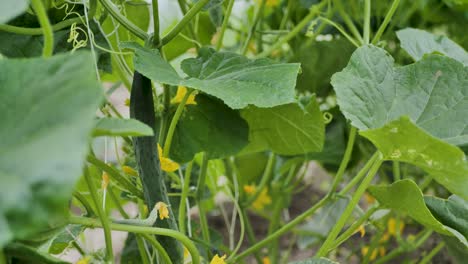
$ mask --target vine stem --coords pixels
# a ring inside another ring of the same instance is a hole
[[[179,104],[175,113],[171,121],[164,144],[163,152],[163,156],[165,157],[169,157],[170,150],[173,137],[177,124],[184,109],[186,103],[189,97],[194,90],[192,89],[187,89],[187,91]]]
[[[342,27],[331,20],[327,18],[323,17],[319,17],[319,19],[328,24],[336,28],[346,39],[356,47],[360,47],[360,45],[345,31]]]
[[[366,174],[378,158],[379,157],[379,153],[377,152],[373,154],[373,155],[367,162],[364,166],[358,173],[339,193],[339,195],[344,195],[350,191],[352,187],[354,187]]]
[[[185,176],[183,180],[183,186],[181,195],[180,200],[178,215],[179,229],[182,234],[186,234],[186,202],[188,195],[190,184],[192,167],[193,165],[193,161],[189,162],[185,170]]]
[[[426,255],[419,263],[420,264],[425,264],[430,263],[433,257],[445,246],[445,242],[441,242]]]
[[[321,9],[327,4],[327,1],[321,1],[320,3],[310,8],[309,14],[300,21],[285,37],[278,41],[272,46],[268,49],[257,55],[258,58],[265,57],[272,53],[275,50],[281,47],[282,45],[290,40],[300,33],[303,28],[315,17],[319,14]]]
[[[350,201],[337,222],[329,233],[325,241],[315,256],[319,257],[323,257],[327,254],[331,247],[334,241],[346,223],[349,217],[352,213],[359,201],[361,197],[364,193],[374,177],[383,161],[380,152],[379,154],[379,158],[374,162],[367,175],[363,180],[352,197]]]
[[[153,21],[154,32],[153,35],[153,43],[152,41],[153,47],[157,47],[159,45],[160,41],[160,28],[159,15],[158,0],[152,0]]]
[[[139,38],[146,41],[148,38],[148,34],[134,24],[124,16],[120,13],[120,12],[110,0],[99,0],[99,1],[106,10],[124,27],[133,34]]]
[[[14,26],[6,24],[0,24],[0,31],[4,31],[17,34],[26,35],[42,35],[43,33],[43,28],[27,28]],[[68,27],[75,23],[77,24],[81,24],[84,22],[78,17],[74,18],[71,18],[60,22],[51,26],[53,31],[57,31]]]
[[[336,190],[342,178],[350,160],[353,149],[356,136],[357,132],[357,130],[355,127],[351,127],[347,144],[343,158],[341,162],[338,170],[336,174],[330,190],[329,193],[334,193]]]
[[[97,193],[97,188],[93,183],[87,167],[85,167],[84,172],[84,177],[91,195],[93,201],[97,210],[98,215],[104,231],[105,242],[106,246],[106,258],[109,263],[114,263],[113,253],[112,246],[112,242],[111,229],[109,224],[109,220],[107,215],[103,208],[100,206],[102,202],[101,202]]]
[[[206,215],[206,213],[202,200],[204,192],[206,178],[208,165],[208,160],[207,155],[204,151],[202,154],[202,161],[200,169],[200,174],[198,180],[197,187],[197,191],[196,198],[199,210],[200,225],[202,233],[203,240],[209,243],[210,243],[210,237],[208,225]],[[208,250],[207,249],[207,254],[209,257],[212,253]]]
[[[369,0],[365,0],[364,5],[364,17],[363,34],[364,44],[369,44],[370,34],[370,29],[371,5],[371,1]]]
[[[259,7],[255,15],[253,23],[247,36],[247,38],[245,41],[245,43],[241,51],[241,54],[244,55],[246,54],[248,49],[249,43],[251,39],[254,34],[258,23],[263,15],[264,8],[266,1],[267,0],[261,0],[260,6]]]
[[[229,263],[239,263],[240,260],[264,247],[272,241],[289,231],[293,228],[299,224],[311,215],[317,210],[322,207],[330,200],[330,196],[327,195],[320,200],[313,206],[279,229],[264,239],[252,246],[233,258]]]
[[[42,56],[47,58],[48,57],[52,56],[53,52],[54,41],[53,30],[48,17],[44,6],[42,1],[40,0],[31,0],[31,4],[36,14],[44,36],[44,44],[42,54]]]
[[[276,158],[276,156],[274,153],[270,153],[270,154],[264,173],[260,182],[256,189],[255,193],[249,197],[249,199],[242,206],[247,208],[249,206],[258,198],[262,191],[270,181],[271,177],[272,177],[273,173],[272,173]]]
[[[131,225],[112,223],[110,223],[110,228],[113,230],[123,231],[140,234],[166,236],[171,237],[181,242],[187,249],[191,255],[193,264],[200,264],[200,256],[197,249],[190,239],[181,233],[177,231],[171,229],[152,227]],[[101,222],[97,219],[75,216],[70,216],[68,220],[70,224],[78,224],[86,226],[93,228],[98,227],[102,228],[103,226]]]
[[[160,46],[166,45],[168,43],[180,33],[183,29],[191,20],[210,0],[200,0],[194,5],[174,27],[161,39]]]
[[[145,239],[160,253],[160,257],[162,258],[162,263],[173,264],[173,263],[169,256],[167,252],[161,244],[153,237],[145,233],[141,233],[143,234],[138,234]]]
[[[380,38],[388,25],[394,14],[399,5],[400,0],[394,0],[382,23],[378,29],[377,32],[372,40],[372,44],[376,44],[380,39]]]
[[[219,37],[216,47],[216,50],[220,50],[222,46],[223,42],[224,36],[225,31],[228,25],[229,19],[232,12],[233,7],[235,0],[229,0],[229,2],[226,11],[223,21],[222,26],[220,30]]]
[[[344,10],[342,4],[341,0],[337,0],[336,3],[340,14],[347,26],[356,39],[358,40],[360,44],[363,44],[364,41],[361,35],[358,30],[354,24],[352,20]]]

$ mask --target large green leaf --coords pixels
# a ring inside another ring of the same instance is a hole
[[[205,95],[200,94],[196,96],[197,105],[187,105],[177,125],[174,135],[170,154],[170,158],[180,162],[192,161],[194,154],[204,151],[210,159],[220,158],[237,154],[248,142],[248,128],[247,124],[240,116],[238,111],[230,109],[220,101]]]
[[[250,104],[260,107],[271,107],[294,102],[295,93],[294,89],[299,68],[299,64],[287,63],[276,63],[268,59],[250,60],[238,54],[225,52],[216,52],[212,49],[206,48],[199,49],[199,57],[183,60],[181,67],[188,76],[187,80],[180,77],[172,67],[163,59],[158,51],[144,48],[135,43],[126,43],[122,46],[135,50],[135,69],[154,81],[172,85],[180,85],[189,87],[199,90],[223,100],[225,104],[234,109],[244,108]]]
[[[141,122],[137,120],[133,119],[111,118],[102,118],[97,121],[93,131],[93,136],[97,137],[98,136],[152,136],[153,132],[152,128]]]
[[[468,243],[465,237],[457,230],[443,224],[436,219],[426,205],[424,199],[423,194],[414,181],[406,179],[395,182],[391,185],[377,186],[370,186],[369,189],[370,194],[376,198],[382,206],[396,211],[400,213],[406,214],[421,224],[439,233],[454,236],[468,247]]]
[[[445,225],[450,227],[458,231],[468,240],[468,202],[460,197],[453,195],[446,199],[442,199],[435,197],[429,196],[425,196],[424,199],[427,206],[432,213],[439,221]]]
[[[457,61],[445,56],[430,54],[414,64],[395,68],[393,59],[384,49],[369,45],[357,49],[353,54],[346,68],[332,77],[332,84],[335,89],[339,106],[343,113],[355,126],[361,130],[380,127],[389,122],[398,118],[403,115],[407,115],[420,127],[437,137],[452,144],[461,145],[468,143],[468,98],[468,69]]]
[[[395,32],[401,43],[401,47],[416,61],[422,59],[425,54],[436,53],[441,53],[462,63],[466,66],[468,66],[468,53],[460,46],[445,36],[435,35],[423,30],[411,28],[408,28]]]
[[[13,238],[23,239],[52,223],[61,221],[66,215],[68,204],[75,182],[80,175],[87,150],[89,135],[94,123],[93,118],[102,97],[101,87],[97,81],[91,53],[77,51],[73,54],[65,54],[46,59],[39,58],[31,59],[0,59],[0,93],[4,99],[0,107],[2,124],[0,131],[0,202],[0,248]]]
[[[410,163],[423,169],[433,177],[438,182],[455,194],[468,199],[468,165],[463,152],[458,148],[440,140],[430,135],[412,123],[408,117],[402,117],[398,120],[395,120],[380,128],[360,132],[361,135],[369,139],[383,154],[385,159],[394,160]]]
[[[28,8],[29,2],[29,0],[2,0],[2,2],[0,5],[0,24],[1,24],[5,23],[24,12]]]
[[[242,117],[249,123],[249,139],[250,143],[243,152],[256,152],[270,149],[276,153],[283,155],[295,155],[321,151],[323,146],[325,129],[324,120],[321,111],[314,97],[311,101],[304,109],[299,103],[294,103],[278,106],[271,108],[260,108],[252,106],[241,111]]]

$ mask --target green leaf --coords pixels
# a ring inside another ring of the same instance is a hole
[[[0,59],[0,93],[5,100],[0,105],[2,124],[0,128],[0,137],[4,139],[0,143],[0,216],[0,248],[13,238],[24,239],[49,225],[62,221],[67,215],[68,203],[75,183],[81,173],[89,141],[88,135],[93,126],[93,118],[102,98],[102,89],[96,79],[91,53],[77,51],[73,54],[64,54],[45,59],[41,58],[29,59]]]
[[[3,24],[9,21],[22,13],[27,10],[27,9],[29,5],[29,0],[2,0],[2,4],[0,6],[0,24]]]
[[[316,257],[301,261],[289,262],[289,264],[339,264],[339,263],[326,258],[320,257],[322,258],[314,258]]]
[[[357,49],[353,54],[346,68],[332,77],[332,84],[335,89],[339,106],[346,118],[350,120],[354,126],[362,130],[377,128],[404,115],[408,115],[417,125],[433,135],[451,144],[462,145],[468,143],[468,114],[468,69],[458,62],[448,57],[432,54],[413,64],[401,67],[395,67],[393,59],[384,49],[369,45]]]
[[[448,226],[458,231],[468,240],[468,202],[460,197],[453,195],[446,199],[442,199],[435,197],[429,196],[425,196],[424,199],[427,206],[434,216],[442,223],[446,226]]]
[[[144,48],[136,44],[124,44],[123,47],[135,49],[135,69],[154,81],[177,86],[181,85],[196,89],[221,99],[225,104],[234,109],[244,108],[250,104],[260,107],[271,107],[294,102],[295,93],[294,89],[299,68],[299,64],[285,63],[276,63],[268,59],[250,60],[243,56],[234,53],[222,52],[216,52],[212,49],[206,48],[199,49],[199,57],[184,60],[181,65],[183,71],[188,75],[188,79],[181,78],[172,67],[161,56],[158,51]]]
[[[260,108],[252,106],[241,111],[242,117],[249,123],[249,139],[250,143],[243,151],[244,153],[261,151],[269,149],[278,154],[285,155],[292,155],[303,154],[315,151],[317,152],[322,150],[324,139],[325,127],[323,117],[314,96],[308,105],[304,109],[299,103],[294,103],[278,106],[271,108]]]
[[[196,96],[197,105],[187,105],[177,125],[174,135],[170,154],[170,158],[178,162],[184,162],[192,160],[195,154],[204,151],[210,159],[221,158],[237,154],[248,142],[248,128],[247,124],[240,116],[239,112],[231,109],[218,100],[205,95],[200,94]]]
[[[466,66],[468,66],[468,53],[460,46],[445,36],[435,35],[423,30],[411,28],[407,28],[402,30],[397,31],[396,34],[401,43],[401,47],[416,61],[421,60],[424,55],[432,53],[439,53],[454,59],[462,63]]]
[[[61,232],[51,240],[49,250],[48,252],[51,254],[59,254],[63,252],[64,250],[70,246],[71,242],[75,241],[78,236],[85,230],[85,227],[81,225],[70,225],[66,226],[62,232]]]
[[[442,236],[448,250],[448,254],[454,263],[455,264],[464,264],[468,258],[468,251],[466,246],[457,239],[453,237],[446,236]]]
[[[444,186],[453,193],[468,199],[468,165],[466,161],[464,153],[458,148],[448,144],[430,135],[412,123],[408,117],[402,117],[398,120],[395,120],[380,128],[360,132],[361,135],[369,139],[382,153],[385,159],[406,162],[417,166],[421,168],[431,175],[435,180]]]
[[[102,118],[97,121],[95,128],[94,126],[93,135],[94,137],[101,136],[152,136],[153,132],[152,128],[141,122],[137,120],[133,119],[109,118]]]
[[[370,194],[376,198],[382,206],[386,207],[401,213],[406,214],[422,225],[444,235],[451,235],[456,237],[463,243],[468,246],[468,243],[466,239],[459,231],[444,225],[436,219],[426,205],[421,191],[413,180],[405,179],[403,180],[397,181],[390,185],[378,186],[370,186],[368,190]]]

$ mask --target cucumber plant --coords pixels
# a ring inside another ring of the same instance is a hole
[[[468,40],[465,33],[468,8],[466,1],[276,0],[75,0],[4,0],[0,5],[0,110],[2,121],[0,133],[0,263],[212,263],[449,263],[464,263],[468,253],[468,164],[466,158],[468,142]],[[91,250],[86,243],[91,238],[86,229],[100,229],[105,242],[102,248]],[[122,250],[116,247],[119,241],[113,230],[128,233]],[[297,259],[297,251],[309,252],[308,259]],[[264,232],[258,232],[258,223],[253,217],[261,218]],[[214,228],[216,219],[223,222],[224,229]],[[75,251],[79,258],[69,259],[69,251]],[[326,174],[320,177],[314,166]]]

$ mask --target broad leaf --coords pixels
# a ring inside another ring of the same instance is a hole
[[[93,126],[93,117],[102,97],[101,87],[97,81],[91,53],[77,51],[73,54],[65,54],[46,59],[0,59],[0,93],[5,100],[0,105],[2,125],[0,129],[0,208],[0,248],[13,238],[24,239],[51,224],[61,221],[67,214],[68,203],[75,183],[80,175],[87,150],[89,134]]]
[[[423,169],[433,177],[438,182],[455,194],[468,199],[468,165],[465,159],[464,153],[458,148],[448,144],[430,135],[412,123],[408,117],[403,117],[398,120],[393,121],[380,128],[360,132],[361,135],[369,139],[383,154],[385,159],[390,160],[395,160],[410,163]]]
[[[95,128],[94,126],[93,135],[94,137],[101,136],[153,136],[153,131],[150,127],[143,123],[137,120],[133,119],[109,118],[102,118],[97,121]]]
[[[391,185],[379,186],[372,186],[368,188],[369,193],[377,199],[382,206],[396,211],[400,213],[406,214],[421,224],[437,232],[442,234],[455,236],[463,243],[468,246],[468,243],[465,237],[457,230],[443,224],[435,218],[425,204],[423,194],[414,181],[406,179],[395,182]]]
[[[445,225],[450,227],[458,231],[468,240],[468,202],[465,200],[455,195],[451,195],[448,199],[441,199],[436,197],[428,196],[424,197],[425,202],[427,206],[432,213],[439,221]]]
[[[70,246],[71,242],[75,241],[78,236],[84,231],[85,227],[81,225],[69,225],[64,227],[63,231],[61,232],[50,241],[49,251],[48,252],[52,254],[59,254],[63,252],[64,250]]]
[[[462,63],[466,66],[468,66],[468,53],[460,46],[445,36],[434,35],[426,31],[412,28],[407,28],[396,32],[396,33],[401,43],[401,47],[416,61],[421,60],[424,55],[432,53],[440,53],[456,60]]]
[[[349,63],[345,69],[332,77],[332,84],[335,89],[339,106],[346,118],[351,120],[352,124],[361,130],[381,127],[390,121],[394,120],[403,115],[407,115],[420,127],[437,137],[452,144],[461,145],[468,143],[468,103],[468,69],[455,60],[444,56],[432,54],[413,64],[401,67],[395,67],[392,57],[383,49],[369,45],[357,49],[353,54]]]
[[[27,10],[29,4],[29,0],[2,0],[2,2],[0,6],[0,24],[3,24],[9,21],[22,13]]]
[[[155,81],[176,86],[181,85],[196,89],[221,99],[225,104],[234,109],[244,108],[250,104],[260,107],[271,107],[294,102],[296,77],[299,71],[299,64],[285,63],[276,63],[268,59],[250,60],[238,54],[225,52],[216,52],[212,49],[202,48],[199,52],[199,57],[183,60],[181,67],[188,76],[187,80],[180,77],[168,62],[163,60],[158,51],[144,48],[134,43],[125,43],[122,47],[130,48],[135,50],[135,69],[147,77]]]
[[[187,105],[177,125],[174,135],[170,153],[170,158],[179,162],[184,162],[192,160],[195,154],[204,151],[210,159],[221,158],[237,154],[248,142],[248,128],[247,124],[240,116],[239,112],[231,109],[218,100],[205,95],[200,94],[196,96],[197,105]]]
[[[304,109],[299,103],[294,103],[278,106],[271,108],[260,108],[252,106],[241,111],[242,117],[249,123],[249,138],[250,144],[242,151],[245,153],[262,151],[270,149],[274,152],[283,155],[295,155],[321,151],[323,146],[324,140],[325,127],[322,115],[314,96],[310,102]]]

